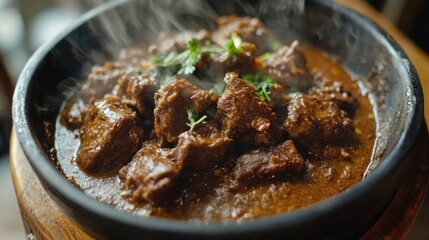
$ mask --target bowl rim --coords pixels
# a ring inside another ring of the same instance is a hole
[[[408,61],[402,61],[409,74],[409,88],[407,116],[399,140],[381,163],[364,181],[360,182],[348,189],[346,194],[338,194],[313,205],[284,214],[264,217],[238,224],[213,223],[207,224],[152,217],[144,218],[136,216],[95,200],[70,183],[66,179],[53,165],[29,126],[27,109],[31,102],[27,97],[30,83],[33,79],[33,75],[40,63],[53,48],[69,34],[88,21],[109,10],[134,0],[122,0],[108,2],[97,7],[80,17],[78,21],[71,25],[53,39],[42,46],[34,53],[25,66],[18,80],[13,98],[12,114],[15,132],[18,140],[34,171],[45,189],[49,192],[51,197],[60,199],[73,208],[77,208],[114,223],[126,224],[130,227],[155,231],[180,234],[213,236],[236,235],[243,232],[252,233],[287,227],[292,227],[315,218],[323,216],[336,209],[347,206],[376,186],[378,182],[385,178],[390,174],[400,165],[411,148],[419,132],[423,116],[423,96],[418,75],[411,61],[396,41],[377,24],[357,12],[332,1],[316,0],[311,0],[327,8],[337,11],[371,31],[384,37],[389,46],[398,56]]]

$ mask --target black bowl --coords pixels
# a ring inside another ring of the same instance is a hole
[[[124,1],[106,4],[86,14],[79,22],[39,49],[28,62],[19,79],[13,101],[13,114],[16,133],[25,153],[43,186],[61,209],[81,227],[96,238],[117,239],[132,239],[136,238],[153,239],[235,239],[239,238],[258,239],[282,239],[286,237],[292,239],[325,238],[345,238],[357,236],[391,198],[408,163],[407,155],[414,143],[422,121],[423,98],[420,83],[414,68],[403,51],[392,38],[372,22],[360,15],[333,2],[321,0],[295,1],[267,1],[198,0],[154,1]],[[378,136],[374,150],[373,160],[365,180],[343,193],[309,207],[286,214],[263,218],[239,224],[203,224],[156,218],[140,218],[121,211],[92,199],[68,182],[59,172],[49,157],[49,139],[45,130],[46,123],[53,123],[68,92],[88,74],[89,66],[115,58],[119,49],[151,41],[160,30],[180,30],[184,28],[212,28],[215,15],[232,14],[258,16],[270,29],[286,39],[297,39],[320,48],[333,56],[351,72],[367,92],[373,103],[376,115]]]

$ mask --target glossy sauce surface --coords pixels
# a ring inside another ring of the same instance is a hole
[[[337,63],[318,50],[310,47],[306,47],[302,49],[307,60],[307,65],[312,75],[320,75],[343,83],[346,90],[352,93],[359,101],[359,106],[353,116],[352,121],[358,141],[357,147],[347,150],[350,156],[347,160],[323,158],[309,154],[301,153],[305,159],[307,168],[303,177],[290,177],[286,179],[277,178],[270,181],[259,181],[255,184],[232,190],[229,187],[234,180],[231,171],[233,158],[226,157],[225,164],[216,166],[206,171],[189,173],[181,176],[167,201],[159,202],[149,202],[137,204],[130,203],[123,195],[121,188],[121,180],[116,173],[100,176],[94,176],[81,171],[74,160],[80,143],[79,135],[77,130],[71,131],[62,124],[59,117],[56,124],[55,141],[56,155],[59,167],[68,180],[80,188],[88,195],[100,201],[139,216],[150,216],[163,217],[208,223],[215,222],[239,222],[254,219],[260,217],[288,212],[311,205],[329,197],[338,194],[362,180],[366,169],[371,159],[372,152],[375,136],[376,125],[371,104],[366,96],[362,96],[358,85],[346,71]]]

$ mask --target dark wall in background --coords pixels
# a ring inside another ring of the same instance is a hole
[[[384,5],[385,1],[386,0],[367,0],[367,2],[368,2],[375,8],[380,11]]]
[[[398,27],[401,30],[413,41],[421,48],[427,53],[429,54],[429,0],[407,0],[405,6],[401,11],[400,19],[395,23]],[[371,5],[379,11],[382,11],[387,1],[395,1],[393,0],[367,0]]]
[[[409,26],[404,26],[404,31],[408,34],[410,38],[424,50],[429,54],[429,1],[425,0],[422,4],[418,9],[419,13],[415,17],[415,21]]]
[[[6,153],[7,149],[7,147],[6,140],[4,139],[2,134],[0,134],[0,156],[2,156],[2,154]]]

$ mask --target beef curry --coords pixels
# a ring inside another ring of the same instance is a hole
[[[366,96],[362,95],[359,86],[339,64],[320,50],[304,45],[297,41],[287,44],[278,41],[257,18],[227,16],[217,19],[218,27],[213,31],[185,31],[177,34],[163,33],[151,46],[123,50],[116,61],[110,61],[101,66],[94,66],[84,82],[65,103],[56,123],[55,136],[56,159],[60,170],[71,182],[95,199],[140,216],[151,216],[205,222],[239,222],[286,212],[305,207],[344,191],[361,180],[370,161],[375,137],[375,122],[371,104]]]

